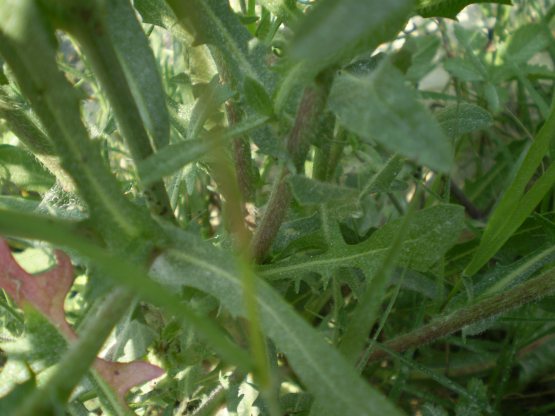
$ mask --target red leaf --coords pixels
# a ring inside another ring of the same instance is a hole
[[[16,302],[21,307],[26,302],[39,311],[71,342],[77,340],[77,336],[75,332],[65,319],[64,302],[73,282],[73,269],[70,258],[63,252],[56,250],[57,265],[48,271],[34,275],[30,275],[16,262],[5,240],[0,238],[0,287],[6,291]],[[161,376],[164,372],[161,368],[143,361],[136,361],[128,363],[112,362],[97,358],[94,365],[99,374],[116,393],[119,399],[124,403],[124,396],[130,388]]]

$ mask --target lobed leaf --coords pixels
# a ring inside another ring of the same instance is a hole
[[[286,354],[289,361],[304,384],[317,400],[322,400],[327,403],[326,414],[332,415],[343,414],[366,416],[379,415],[397,415],[401,414],[386,398],[363,381],[355,371],[336,350],[325,341],[318,332],[307,323],[266,283],[260,280],[257,283],[258,308],[264,333],[274,341],[279,350]],[[225,252],[203,242],[194,236],[176,229],[171,231],[175,246],[166,250],[153,264],[152,273],[158,278],[177,287],[184,285],[194,287],[215,296],[231,313],[240,316],[245,316],[241,277],[236,268],[236,261]]]
[[[364,271],[367,275],[371,275],[381,263],[397,233],[403,220],[399,219],[388,223],[371,235],[369,239],[359,244],[349,246],[342,241],[334,241],[330,250],[323,255],[291,258],[269,266],[261,266],[259,274],[263,278],[273,280],[278,279],[291,278],[307,272],[314,272],[327,276],[335,269],[343,267],[357,267]],[[397,261],[398,265],[409,265],[412,269],[425,271],[432,265],[456,242],[464,224],[464,211],[462,207],[454,205],[440,205],[414,213]]]

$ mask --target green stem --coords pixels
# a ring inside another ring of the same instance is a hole
[[[58,221],[50,218],[10,211],[0,209],[0,234],[17,237],[47,241],[56,245],[73,249],[92,262],[103,272],[98,274],[116,284],[124,286],[143,300],[149,302],[162,308],[186,322],[198,331],[199,335],[205,339],[223,359],[247,371],[251,370],[251,359],[247,353],[231,341],[214,321],[195,312],[188,304],[183,302],[182,297],[153,280],[140,266],[141,262],[136,259],[126,260],[122,257],[116,257],[112,252],[89,241],[81,235],[76,233],[74,223]],[[125,248],[121,247],[119,251],[123,252]],[[141,257],[146,257],[150,253],[146,253]]]
[[[551,269],[545,273],[505,292],[484,299],[472,305],[460,309],[448,315],[435,319],[431,322],[411,332],[392,339],[384,344],[391,351],[402,352],[412,348],[423,346],[460,330],[464,327],[496,316],[523,305],[540,300],[542,298],[551,294],[555,291],[555,269]],[[368,361],[372,362],[386,357],[387,353],[381,350],[370,355]]]
[[[140,113],[130,88],[122,66],[110,38],[106,23],[94,2],[90,4],[88,2],[77,6],[73,5],[67,6],[56,14],[61,21],[61,25],[78,40],[90,62],[95,73],[103,87],[112,107],[120,129],[136,165],[153,154],[153,149],[150,139],[142,121]],[[144,193],[149,207],[153,214],[173,219],[172,211],[167,193],[163,181],[158,181],[144,188]]]
[[[92,365],[104,343],[118,320],[123,316],[134,296],[126,289],[119,288],[110,293],[100,307],[96,315],[89,320],[84,327],[81,335],[67,352],[44,388],[38,390],[24,401],[17,413],[18,416],[33,416],[41,414],[49,414],[49,407],[56,403],[66,403],[71,393]]]
[[[81,118],[78,94],[57,67],[53,33],[40,14],[35,2],[31,0],[0,2],[0,12],[5,18],[0,21],[0,53],[11,68],[22,92],[29,101],[51,139],[60,158],[62,166],[71,176],[89,208],[91,218],[97,225],[107,239],[114,242],[142,234],[144,225],[149,223],[140,210],[122,196],[117,182],[102,159],[98,148],[90,139]]]

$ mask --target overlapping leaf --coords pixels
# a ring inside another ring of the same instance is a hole
[[[397,220],[389,223],[374,233],[368,240],[356,245],[348,245],[341,241],[335,241],[326,253],[318,256],[294,257],[272,265],[261,267],[260,276],[269,280],[292,278],[304,273],[315,272],[328,276],[333,270],[342,267],[357,267],[370,275],[381,263],[398,230],[402,220]],[[464,215],[462,207],[453,205],[441,205],[414,213],[402,247],[402,251],[398,257],[398,263],[408,265],[415,270],[426,270],[437,261],[456,242],[463,227]]]
[[[400,412],[379,393],[365,383],[339,353],[334,349],[309,325],[266,283],[260,280],[257,284],[258,297],[258,308],[264,333],[272,339],[280,350],[286,354],[289,361],[304,384],[317,400],[326,401],[328,415],[344,414],[365,416],[380,415],[400,415]],[[175,248],[168,249],[153,263],[153,274],[166,283],[176,286],[191,286],[213,295],[231,312],[240,316],[245,316],[241,276],[236,270],[236,261],[225,252],[207,244],[192,235],[174,230]]]

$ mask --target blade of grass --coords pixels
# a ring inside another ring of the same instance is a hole
[[[526,187],[540,165],[549,148],[551,142],[555,136],[555,101],[551,108],[549,115],[526,154],[522,163],[514,179],[507,188],[489,220],[481,240],[480,244],[471,261],[464,271],[464,275],[471,276],[478,272],[504,244],[551,189],[555,181],[555,168],[553,163],[529,191],[525,193]]]

